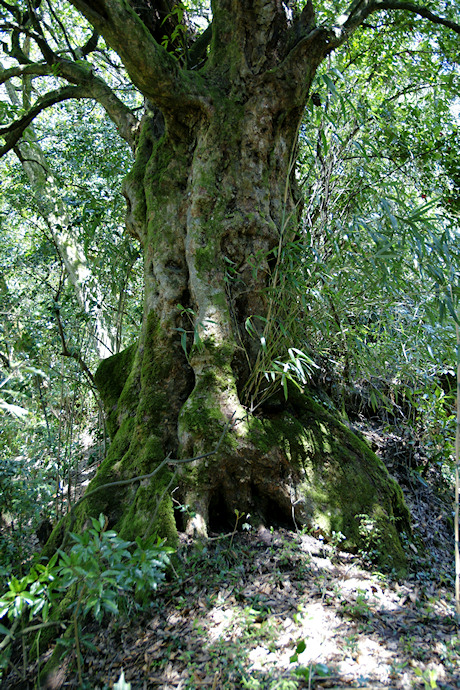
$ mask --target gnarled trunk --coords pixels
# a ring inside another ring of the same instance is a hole
[[[293,52],[285,70],[282,53],[291,39],[281,3],[266,2],[264,12],[237,12],[222,0],[214,14],[213,41],[205,75],[209,98],[183,101],[173,95],[159,109],[151,108],[143,119],[135,164],[125,183],[129,230],[142,244],[145,266],[145,298],[142,331],[137,347],[101,363],[96,378],[108,410],[112,445],[92,487],[151,472],[169,452],[176,458],[199,456],[212,451],[230,419],[233,423],[216,454],[181,466],[171,483],[173,468],[165,469],[151,481],[137,482],[127,488],[110,487],[88,498],[86,511],[103,512],[127,535],[157,531],[173,540],[176,530],[170,490],[177,485],[176,497],[190,508],[187,531],[204,536],[210,528],[234,522],[234,511],[250,514],[253,524],[274,522],[345,533],[350,548],[363,544],[362,516],[371,521],[374,541],[387,565],[400,568],[406,560],[397,533],[409,529],[408,515],[400,490],[371,451],[347,429],[306,396],[295,395],[274,414],[252,413],[246,388],[259,354],[261,330],[269,314],[268,289],[276,269],[279,248],[296,233],[298,202],[293,174],[298,132],[311,81],[328,48],[324,38],[305,44],[298,67]]]

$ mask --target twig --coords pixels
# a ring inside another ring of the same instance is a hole
[[[64,549],[67,543],[69,535],[75,521],[75,509],[85,500],[99,492],[108,488],[123,486],[127,486],[137,482],[148,480],[152,478],[161,471],[165,465],[170,464],[174,465],[185,464],[200,460],[212,456],[218,452],[225,436],[229,429],[233,426],[235,413],[233,413],[230,419],[226,424],[218,441],[217,444],[213,450],[197,456],[183,459],[172,459],[169,453],[158,466],[150,473],[123,480],[119,480],[101,485],[87,493],[74,504],[70,511],[70,525],[66,531],[60,548]]]
[[[49,622],[44,622],[27,627],[21,630],[19,634],[23,636],[31,632],[49,627],[54,627],[58,626],[65,629],[65,625],[60,621],[47,621]]]
[[[17,618],[14,622],[8,633],[5,637],[0,644],[0,652],[3,648],[7,647],[10,641],[14,636],[15,631],[19,624],[19,618]]]

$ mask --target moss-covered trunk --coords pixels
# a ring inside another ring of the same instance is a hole
[[[215,3],[211,53],[202,76],[209,94],[205,108],[196,103],[177,107],[151,108],[144,117],[134,168],[125,180],[129,231],[138,238],[143,249],[145,272],[144,316],[138,345],[102,363],[95,377],[107,408],[112,445],[92,486],[149,473],[170,453],[175,458],[198,456],[213,450],[227,422],[234,420],[217,454],[180,467],[180,472],[169,466],[153,479],[98,492],[87,501],[84,512],[104,512],[126,536],[156,532],[174,541],[176,530],[171,494],[190,509],[186,530],[204,536],[210,527],[234,524],[234,511],[250,514],[253,524],[274,522],[345,533],[350,548],[369,542],[362,521],[373,525],[372,538],[387,564],[402,567],[405,558],[397,533],[409,528],[407,511],[399,489],[370,450],[308,397],[292,396],[289,406],[263,417],[263,407],[253,414],[247,384],[258,358],[261,330],[268,317],[268,289],[275,273],[279,248],[295,235],[299,208],[294,176],[298,129],[314,72],[326,53],[324,42],[308,45],[298,75],[295,60],[291,60],[288,77],[280,51],[292,38],[280,3],[266,2],[262,11],[235,16],[230,3]]]

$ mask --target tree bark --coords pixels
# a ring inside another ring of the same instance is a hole
[[[367,446],[307,395],[292,393],[286,405],[282,397],[265,412],[263,405],[255,412],[248,385],[258,365],[262,332],[271,315],[270,292],[281,247],[295,236],[300,202],[294,174],[298,133],[313,76],[329,49],[331,34],[315,27],[313,14],[304,12],[301,39],[296,25],[289,24],[283,4],[273,0],[246,4],[220,0],[214,3],[213,35],[207,66],[202,74],[178,70],[171,57],[147,35],[126,3],[75,3],[118,50],[135,82],[153,102],[142,120],[134,167],[125,180],[124,191],[128,204],[127,227],[143,248],[145,280],[144,320],[138,345],[102,363],[95,377],[107,408],[112,445],[91,489],[109,482],[149,473],[169,454],[179,459],[211,452],[229,421],[233,423],[217,455],[181,466],[180,472],[165,470],[154,483],[135,483],[128,489],[109,488],[90,497],[79,518],[102,511],[125,535],[158,533],[174,542],[177,528],[170,491],[186,509],[185,529],[191,534],[205,536],[209,530],[233,525],[236,511],[249,515],[253,525],[272,523],[344,533],[351,550],[369,542],[362,520],[370,520],[376,556],[387,567],[404,568],[405,558],[398,534],[410,531],[409,517],[399,488]],[[128,48],[118,38],[117,25],[128,21],[134,37]]]

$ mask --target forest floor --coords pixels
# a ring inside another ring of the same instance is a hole
[[[340,552],[340,547],[309,535],[278,528],[215,536],[205,544],[192,545],[184,536],[173,575],[158,591],[150,609],[125,622],[115,618],[104,626],[88,623],[85,630],[94,646],[85,652],[83,673],[88,689],[112,688],[123,672],[132,689],[199,689],[293,690],[297,688],[414,688],[452,690],[460,688],[460,632],[456,622],[453,589],[453,543],[450,523],[452,495],[440,475],[430,470],[424,479],[409,469],[413,459],[401,438],[369,427],[364,431],[402,486],[411,511],[416,538],[410,550],[411,571],[406,579],[397,581],[374,571],[361,556]],[[46,688],[77,688],[74,653],[70,653]],[[3,687],[15,689],[36,687],[31,679],[24,682],[11,674]],[[30,666],[29,679],[37,675],[37,664]]]

